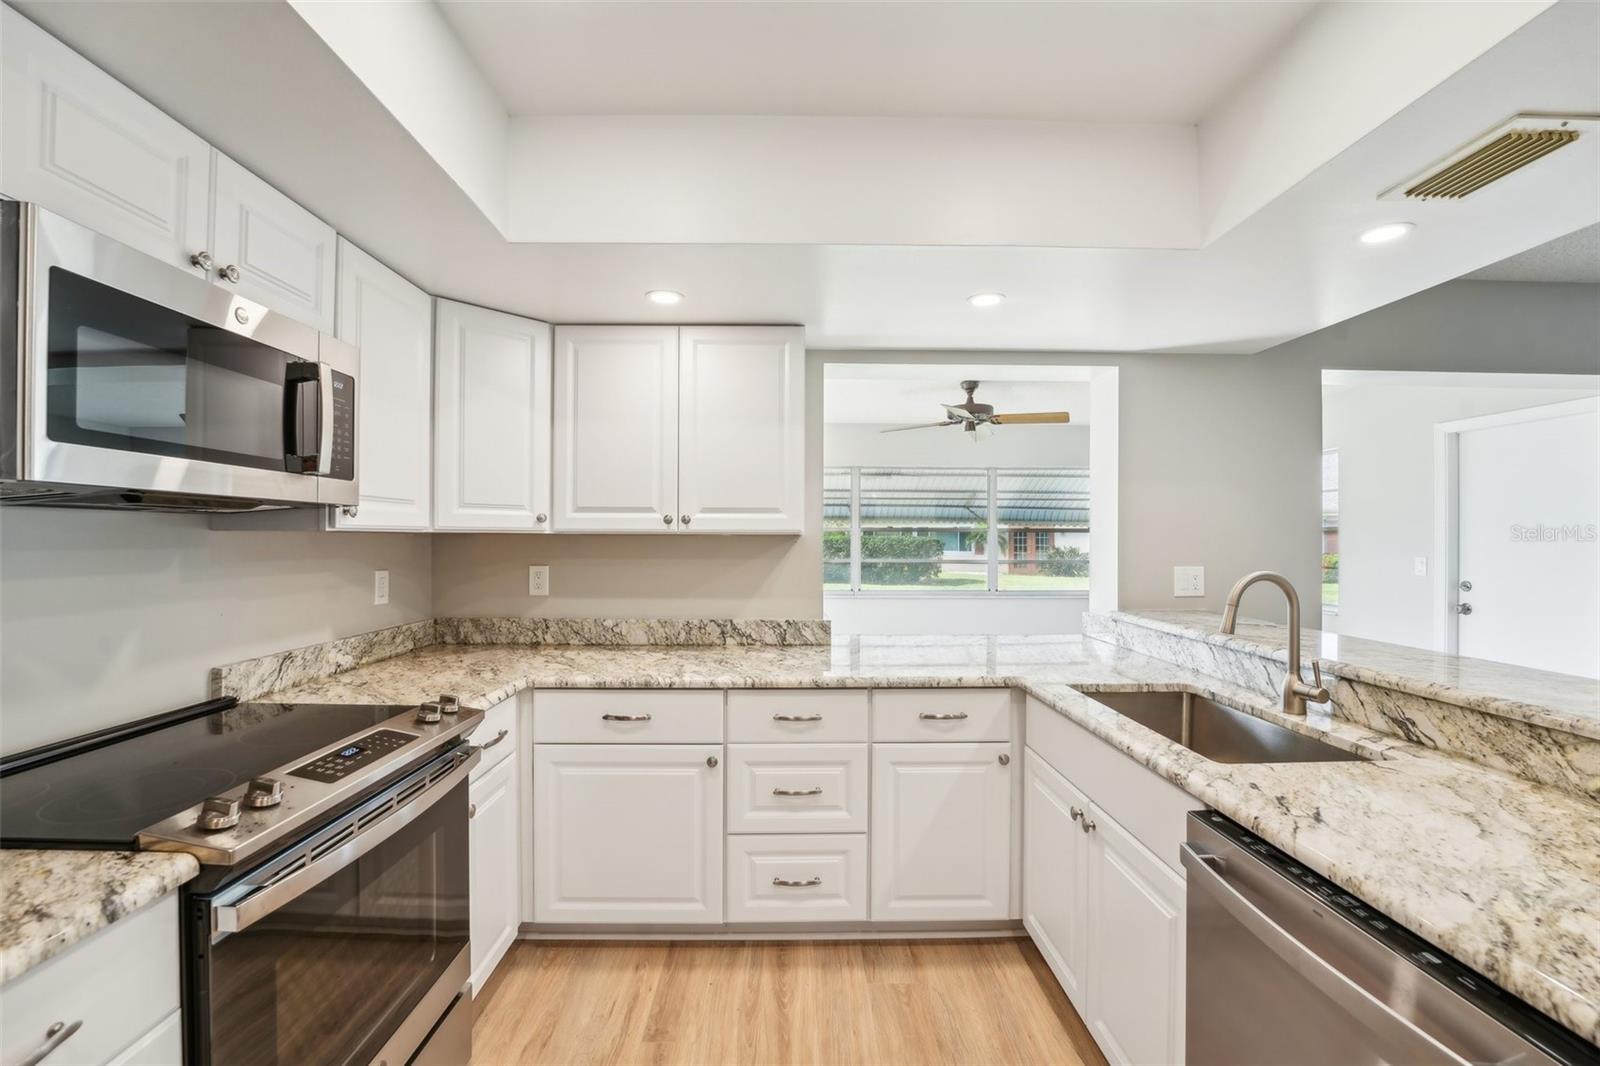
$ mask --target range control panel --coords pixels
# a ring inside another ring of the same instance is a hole
[[[361,737],[343,747],[322,755],[289,771],[291,776],[327,783],[336,782],[355,770],[417,739],[416,735],[396,730],[382,729]]]

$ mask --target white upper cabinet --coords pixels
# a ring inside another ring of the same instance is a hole
[[[357,430],[360,500],[354,516],[335,508],[334,521],[337,528],[375,530],[428,530],[432,522],[431,506],[433,301],[428,295],[354,245],[342,239],[338,243],[337,337],[356,347],[360,355]]]
[[[207,250],[211,151],[206,142],[10,8],[0,4],[0,56],[3,60],[3,107],[0,116],[0,194],[38,204],[159,259],[199,272],[190,259]]]
[[[679,339],[679,522],[691,531],[799,533],[803,527],[805,500],[805,349],[801,327],[682,327]]]
[[[549,530],[550,492],[551,328],[544,323],[470,305],[441,300],[436,302],[435,391],[435,528],[443,530],[536,531]]]
[[[674,327],[608,326],[566,326],[556,329],[554,440],[554,527],[557,531],[632,532],[670,532],[678,529],[678,330]]]
[[[212,278],[219,284],[268,307],[326,332],[334,329],[336,242],[334,230],[245,168],[218,152],[214,159],[213,189]]]
[[[555,528],[559,531],[620,532],[797,533],[802,530],[805,502],[805,356],[802,333],[798,327],[702,327],[582,326],[558,328],[555,376]]]

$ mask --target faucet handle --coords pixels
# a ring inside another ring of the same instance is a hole
[[[1321,672],[1319,659],[1314,658],[1311,660],[1313,671],[1313,683],[1312,690],[1305,695],[1314,702],[1322,703],[1329,700],[1330,694],[1324,684]]]

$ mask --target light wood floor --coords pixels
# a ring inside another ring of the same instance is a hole
[[[1056,1066],[1098,1066],[1105,1061],[1030,940],[999,940],[740,943],[736,942],[517,942],[476,1001],[473,1062],[478,1066],[599,1064],[792,1064],[893,1066],[1020,1063]]]

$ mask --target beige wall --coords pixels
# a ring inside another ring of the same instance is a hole
[[[0,750],[10,753],[206,699],[211,666],[431,616],[430,538],[422,535],[211,531],[205,517],[109,512],[0,508]],[[390,604],[372,606],[372,570],[390,570]]]

